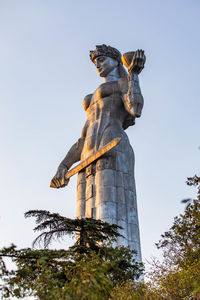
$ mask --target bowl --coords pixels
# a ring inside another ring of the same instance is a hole
[[[124,65],[128,68],[131,63],[133,59],[133,57],[135,53],[135,51],[130,51],[132,52],[127,52],[122,55],[121,58],[122,61]]]

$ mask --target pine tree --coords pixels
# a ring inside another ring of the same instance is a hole
[[[141,274],[143,270],[143,265],[134,261],[134,256],[135,252],[126,247],[113,247],[112,244],[120,234],[118,232],[118,226],[109,224],[96,219],[71,219],[43,210],[31,210],[26,213],[24,217],[36,217],[36,222],[37,226],[33,229],[37,232],[41,232],[37,238],[33,241],[33,246],[39,245],[45,248],[37,250],[29,248],[17,250],[16,245],[1,249],[0,254],[1,278],[3,282],[1,286],[2,294],[5,299],[14,296],[18,298],[23,298],[29,296],[34,296],[39,299],[46,300],[57,299],[61,300],[70,299],[88,299],[108,299],[112,289],[118,282],[138,278]],[[52,241],[56,239],[60,239],[66,235],[76,236],[76,241],[74,245],[67,250],[52,250],[48,249]],[[16,266],[16,269],[11,271],[6,268],[4,257],[10,257]]]

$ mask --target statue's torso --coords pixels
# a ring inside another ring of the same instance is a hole
[[[95,92],[84,100],[85,101],[84,106],[86,110],[87,114],[88,122],[88,126],[86,134],[84,147],[82,153],[82,160],[89,156],[95,153],[98,149],[106,144],[116,137],[120,136],[120,135],[123,130],[122,125],[125,117],[127,113],[124,108],[121,91],[117,81],[113,81],[100,85]]]

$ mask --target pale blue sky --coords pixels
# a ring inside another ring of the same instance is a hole
[[[169,228],[175,215],[183,211],[183,207],[180,203],[181,199],[195,195],[194,191],[185,185],[185,178],[199,172],[200,121],[199,80],[200,66],[199,61],[200,45],[199,41],[200,19],[200,1],[172,0],[164,1],[148,0],[132,1],[104,0],[100,1],[34,0],[0,0],[0,132],[1,136],[0,159],[0,201],[0,224],[1,246],[8,245],[13,242],[21,247],[30,246],[34,236],[32,229],[35,222],[23,218],[24,212],[30,209],[45,209],[62,214],[68,217],[75,217],[76,203],[76,177],[73,178],[67,188],[59,190],[50,189],[49,184],[58,164],[72,144],[79,138],[86,116],[82,104],[84,96],[94,91],[102,81],[89,59],[89,51],[97,44],[106,43],[119,49],[122,53],[139,48],[145,49],[147,59],[146,66],[139,78],[145,102],[143,114],[134,127],[130,127],[127,132],[136,155],[136,180],[143,259],[147,259],[156,252],[154,244],[163,232]]]

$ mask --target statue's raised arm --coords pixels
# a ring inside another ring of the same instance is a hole
[[[141,93],[138,76],[142,70],[143,70],[146,59],[145,55],[143,50],[138,50],[134,52],[128,52],[122,55],[122,59],[123,63],[128,69],[128,89],[127,93],[124,94],[123,99],[124,105],[126,110],[133,116],[137,118],[141,116],[144,101]]]

